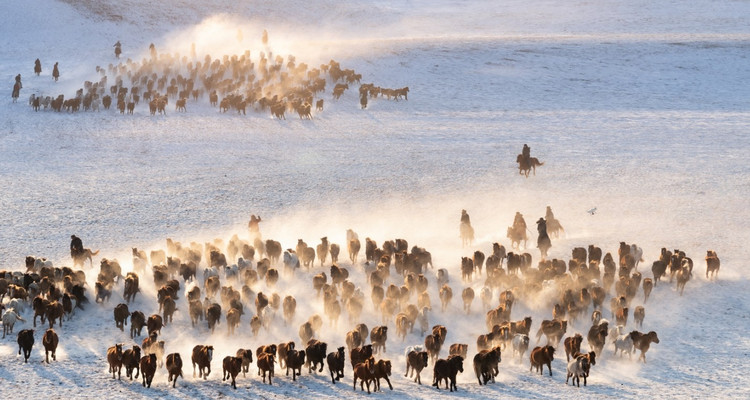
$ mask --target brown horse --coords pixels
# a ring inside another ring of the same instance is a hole
[[[583,338],[580,334],[576,334],[572,337],[567,337],[564,342],[564,345],[566,353],[567,361],[570,361],[570,356],[580,352],[580,348]]]
[[[524,248],[526,248],[527,239],[526,231],[522,228],[516,229],[513,227],[508,227],[506,236],[511,240],[511,247],[515,249],[520,249],[520,244],[522,240],[524,244]]]
[[[635,349],[641,350],[641,354],[638,360],[643,360],[644,363],[646,363],[645,353],[647,352],[650,347],[650,343],[659,343],[659,339],[655,331],[651,331],[646,334],[636,331],[632,331],[631,336]]]
[[[13,103],[16,103],[18,98],[20,95],[21,84],[18,82],[17,81],[14,85],[12,93],[12,98]]]
[[[99,254],[99,250],[93,252],[90,248],[85,248],[81,253],[76,255],[73,260],[73,269],[77,266],[84,267],[85,260],[88,259],[92,268],[93,265],[92,257]]]
[[[539,161],[536,157],[532,157],[526,158],[522,154],[518,154],[516,161],[519,165],[519,174],[524,176],[528,179],[529,173],[533,171],[534,176],[536,167],[544,165],[544,163]]]
[[[544,163],[539,161],[536,157],[526,157],[522,154],[518,154],[516,161],[519,165],[519,174],[524,176],[528,179],[529,173],[533,171],[534,176],[536,167],[544,165]]]
[[[542,347],[535,347],[530,354],[530,372],[536,366],[536,370],[540,372],[540,375],[543,375],[543,367],[546,363],[551,377],[552,376],[551,367],[551,362],[553,361],[554,357],[555,348],[549,345]]]
[[[439,389],[439,383],[443,380],[451,392],[457,390],[456,381],[456,374],[463,371],[463,357],[454,355],[449,357],[448,359],[438,359],[435,363],[433,371],[433,385]]]
[[[720,268],[720,260],[717,255],[715,251],[711,250],[707,250],[707,254],[705,258],[707,267],[706,274],[706,279],[715,280]]]
[[[543,333],[547,338],[548,344],[552,344],[557,345],[562,337],[565,333],[567,328],[567,320],[552,319],[554,320],[546,320],[542,321],[541,325],[536,335],[537,343],[538,343]]]

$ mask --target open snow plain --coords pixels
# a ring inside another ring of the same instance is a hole
[[[394,390],[372,395],[405,398],[461,397],[466,398],[550,398],[607,397],[748,398],[750,382],[743,370],[750,354],[747,253],[750,183],[749,3],[741,1],[563,3],[555,1],[511,2],[366,2],[344,5],[333,2],[138,2],[5,1],[0,7],[6,17],[0,44],[0,75],[8,90],[0,106],[0,269],[22,270],[25,255],[51,258],[56,266],[72,264],[67,250],[70,233],[83,237],[84,245],[101,251],[87,277],[92,288],[100,257],[118,258],[126,271],[132,268],[130,248],[163,249],[167,236],[185,243],[247,235],[246,226],[250,213],[262,215],[261,233],[292,249],[300,237],[313,246],[324,236],[343,247],[347,228],[380,242],[398,237],[431,250],[436,268],[448,268],[455,297],[448,311],[441,313],[433,271],[428,271],[433,308],[430,323],[448,326],[448,343],[468,343],[472,358],[477,335],[486,333],[479,298],[469,316],[462,313],[458,294],[465,285],[481,289],[483,279],[462,283],[459,258],[479,249],[489,254],[493,241],[511,247],[504,233],[519,210],[531,227],[550,205],[567,232],[553,243],[549,256],[568,260],[573,247],[595,244],[616,255],[619,241],[638,244],[645,251],[640,270],[647,277],[661,247],[682,249],[695,260],[696,272],[681,298],[672,285],[659,284],[646,305],[644,329],[657,331],[662,342],[651,346],[647,365],[613,356],[611,344],[593,368],[586,389],[565,386],[561,346],[553,365],[553,377],[528,373],[528,353],[521,365],[504,350],[497,383],[479,387],[468,359],[454,395],[430,386],[431,366],[423,372],[424,386],[404,378],[403,346],[424,342],[416,330],[403,344],[391,332],[385,356],[394,362]],[[58,361],[45,365],[39,326],[34,351],[27,365],[17,353],[15,333],[0,341],[0,394],[60,398],[99,397],[255,397],[338,398],[351,395],[351,368],[334,388],[325,373],[304,375],[295,383],[279,371],[272,387],[260,382],[255,365],[236,391],[218,379],[222,358],[240,348],[297,339],[297,329],[312,313],[324,314],[308,278],[324,269],[316,267],[261,291],[295,295],[299,305],[294,322],[287,327],[280,321],[255,339],[249,335],[249,315],[243,316],[241,334],[228,338],[224,322],[212,336],[204,325],[192,329],[183,295],[174,322],[163,330],[167,351],[183,354],[185,378],[172,390],[160,368],[150,390],[130,381],[114,381],[107,372],[106,349],[114,343],[134,343],[114,327],[111,309],[123,299],[121,283],[107,305],[90,305],[59,329]],[[199,53],[259,55],[262,28],[268,29],[270,50],[315,66],[333,59],[363,75],[363,81],[386,87],[410,86],[409,101],[374,99],[360,111],[355,86],[334,102],[328,83],[325,110],[304,121],[289,113],[281,122],[260,111],[221,114],[203,98],[178,114],[170,102],[166,116],[150,116],[144,103],[130,116],[111,111],[70,113],[33,112],[26,102],[30,93],[73,96],[86,80],[96,79],[95,67],[115,63],[111,44],[123,41],[124,58],[146,58],[150,42],[162,51],[187,53],[193,41]],[[213,372],[207,381],[191,378],[189,355],[194,344],[214,344]],[[533,335],[556,301],[521,301],[513,310],[514,321],[531,315]],[[357,265],[342,261],[366,295],[364,322],[373,328],[381,319],[370,302],[361,254]],[[525,142],[544,164],[528,180],[518,175],[515,157]],[[468,209],[478,238],[471,248],[462,248],[458,235],[459,210]],[[353,325],[344,313],[336,329],[325,323],[321,336],[333,352]],[[130,309],[157,312],[153,282],[145,275],[142,294]],[[704,257],[707,249],[716,250],[723,264],[717,282],[706,281]],[[9,95],[15,74],[23,74],[21,98],[13,104]],[[568,334],[588,332],[588,315],[568,327]],[[54,84],[49,73],[55,60],[60,62],[61,80]],[[32,75],[33,59],[43,60],[43,74]],[[539,261],[532,235],[528,251]],[[14,332],[31,327],[31,321],[17,324]],[[644,304],[640,291],[633,305]]]

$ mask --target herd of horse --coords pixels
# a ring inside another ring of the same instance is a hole
[[[654,278],[643,278],[637,267],[644,254],[638,246],[621,243],[616,258],[595,246],[573,249],[569,261],[542,257],[536,266],[519,245],[508,252],[497,242],[488,258],[477,249],[467,264],[472,273],[451,280],[453,268],[437,268],[433,277],[430,252],[416,245],[410,248],[406,239],[384,240],[379,247],[369,236],[361,259],[359,236],[349,229],[346,242],[342,247],[323,238],[315,248],[299,240],[295,249],[286,248],[273,240],[262,240],[256,226],[248,241],[235,235],[227,242],[219,238],[210,243],[184,245],[169,238],[166,248],[146,252],[133,248],[132,270],[113,259],[101,258],[98,269],[85,266],[98,253],[88,250],[74,261],[74,268],[54,267],[49,260],[27,256],[26,271],[0,271],[0,298],[9,297],[10,301],[2,301],[5,333],[12,333],[12,322],[21,321],[27,304],[35,316],[48,317],[49,329],[46,334],[53,358],[57,344],[71,347],[74,339],[61,323],[79,307],[78,318],[88,318],[86,286],[94,282],[86,277],[94,272],[96,307],[112,308],[116,320],[112,328],[122,331],[130,318],[132,343],[117,343],[106,350],[110,373],[119,380],[122,367],[131,380],[141,372],[144,386],[149,387],[165,359],[171,385],[182,375],[182,354],[164,350],[178,347],[175,328],[211,332],[209,343],[197,343],[190,358],[204,380],[210,375],[215,343],[237,335],[263,344],[254,352],[243,348],[223,358],[224,377],[235,389],[239,372],[246,373],[254,354],[259,374],[271,384],[275,366],[291,368],[294,381],[304,365],[309,373],[321,372],[327,359],[333,385],[345,376],[343,361],[349,356],[354,385],[362,390],[379,389],[383,378],[391,389],[392,362],[384,356],[404,354],[406,371],[418,374],[414,381],[420,384],[419,372],[432,365],[434,387],[443,382],[450,391],[457,390],[456,375],[462,372],[471,343],[453,343],[445,358],[441,358],[448,337],[465,338],[464,328],[448,323],[429,326],[429,318],[450,319],[453,288],[462,292],[463,313],[486,317],[487,333],[477,336],[476,354],[471,360],[479,385],[494,382],[504,353],[523,358],[527,353],[530,367],[540,372],[545,364],[551,376],[555,352],[565,336],[567,378],[585,386],[598,359],[613,357],[603,350],[609,343],[617,354],[640,352],[642,362],[651,344],[660,342],[656,332],[642,333],[646,302],[653,287],[665,273],[679,281],[683,267],[692,274],[692,260],[680,251],[663,250],[653,268]],[[551,315],[539,322],[535,347],[529,350],[533,316],[514,319],[512,314],[535,309],[533,304],[550,304]],[[297,293],[301,300],[314,306],[312,316],[298,316],[295,296],[288,290],[306,279],[312,283],[313,292]],[[321,336],[336,336],[339,317],[344,316],[355,327],[336,343],[323,342]],[[19,354],[24,350],[28,361],[35,333],[26,329],[18,334]],[[299,341],[272,335],[295,321],[300,322]],[[715,252],[706,253],[707,276],[715,277],[720,264]],[[472,314],[473,286],[479,291],[482,304],[479,314]],[[173,316],[178,309],[190,316],[192,324],[185,328]],[[379,313],[382,323],[369,330],[363,320]],[[389,327],[396,330],[396,343],[412,344],[394,352]],[[614,324],[603,318],[605,299],[609,298]],[[227,322],[226,334],[213,332],[222,318]],[[122,304],[109,303],[118,289],[123,291]],[[443,307],[433,310],[431,299],[437,292]],[[628,315],[632,309],[637,326],[628,329]],[[548,209],[548,218],[538,221],[540,228],[555,218]],[[340,248],[346,246],[348,260],[338,260]],[[148,332],[140,344],[136,341],[144,325]],[[587,335],[585,317],[588,312],[592,315]],[[253,314],[249,322],[242,322],[243,315]],[[585,337],[590,351],[580,348]],[[467,214],[461,225],[471,227]],[[277,315],[283,304],[283,318]],[[413,343],[422,336],[424,343]]]
[[[249,50],[240,55],[225,55],[220,58],[213,58],[208,53],[201,59],[194,53],[189,57],[178,54],[158,53],[152,46],[150,57],[138,62],[130,59],[109,65],[105,68],[96,66],[97,81],[86,81],[72,98],[61,94],[56,97],[37,93],[30,95],[29,103],[35,111],[51,109],[58,112],[65,111],[71,112],[108,110],[112,104],[122,114],[132,114],[141,101],[147,104],[151,115],[166,115],[166,107],[171,101],[176,104],[175,111],[187,112],[189,101],[197,102],[201,97],[208,96],[210,105],[214,107],[221,103],[220,112],[231,111],[246,116],[246,109],[251,108],[261,112],[270,110],[273,118],[285,119],[286,112],[297,112],[301,119],[312,119],[312,109],[315,104],[315,111],[322,111],[323,104],[321,95],[328,84],[335,84],[332,94],[332,100],[338,100],[351,84],[360,84],[362,75],[351,69],[342,68],[334,59],[316,68],[297,62],[295,55],[275,56],[269,48],[258,53],[258,58],[252,59]],[[365,103],[368,99],[383,98],[390,100],[406,99],[409,88],[389,89],[369,83],[360,85],[360,95],[366,92]],[[14,103],[20,95],[20,84],[13,89]]]

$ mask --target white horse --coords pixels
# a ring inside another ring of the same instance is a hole
[[[632,358],[632,354],[634,347],[634,343],[631,335],[632,334],[628,333],[617,336],[614,342],[615,348],[615,356],[620,349],[620,355],[621,357],[626,351],[631,359]]]
[[[3,337],[4,339],[7,333],[13,333],[13,327],[17,321],[26,321],[12,308],[8,308],[5,312],[2,317],[3,326],[4,328]]]
[[[590,368],[588,358],[581,356],[573,359],[567,364],[567,369],[566,384],[568,383],[568,379],[572,377],[571,384],[577,384],[578,387],[580,387],[580,377],[584,377],[584,387],[586,384],[587,370]]]
[[[26,302],[21,299],[15,298],[11,299],[7,305],[7,309],[12,309],[18,313],[22,313],[26,311]]]
[[[608,338],[614,339],[620,336],[621,335],[625,334],[625,326],[621,325],[617,325],[609,329],[608,334]],[[599,325],[600,323],[601,325],[601,321],[608,321],[605,319],[600,319]]]
[[[630,254],[632,255],[635,261],[635,267],[636,271],[639,263],[639,262],[644,261],[643,258],[643,249],[638,246],[635,244],[631,244]]]
[[[528,335],[524,334],[515,334],[512,340],[512,344],[513,356],[517,353],[519,354],[519,363],[523,363],[523,357],[525,353],[528,349],[529,343],[529,339]]]
[[[436,273],[436,277],[438,285],[438,287],[442,287],[444,284],[448,284],[449,283],[449,279],[448,270],[444,268],[440,268]]]
[[[293,250],[289,249],[283,253],[283,262],[285,269],[285,271],[289,271],[293,275],[295,271],[300,268],[300,264],[299,257],[295,254]]]
[[[413,346],[408,346],[405,348],[404,355],[407,359],[408,358],[408,354],[412,351],[421,352],[425,351],[425,349],[423,345],[411,345]]]

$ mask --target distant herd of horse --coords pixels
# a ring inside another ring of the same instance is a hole
[[[487,332],[476,337],[476,352],[471,361],[479,386],[494,382],[502,359],[522,361],[528,350],[529,369],[541,373],[545,364],[551,377],[554,358],[564,337],[566,379],[585,386],[597,361],[612,357],[603,350],[609,343],[615,355],[639,351],[642,362],[651,344],[661,343],[655,331],[639,332],[645,321],[645,303],[664,274],[676,279],[680,293],[692,275],[693,261],[682,252],[663,249],[652,267],[653,277],[643,278],[638,268],[644,253],[638,246],[621,243],[615,257],[595,246],[573,248],[569,260],[541,258],[535,267],[518,242],[508,251],[497,242],[487,257],[479,248],[453,268],[448,261],[431,274],[433,260],[429,251],[419,246],[410,247],[405,239],[383,240],[380,245],[368,236],[363,247],[358,235],[349,229],[342,247],[324,238],[313,248],[300,239],[292,250],[271,239],[262,240],[256,230],[247,241],[238,237],[184,245],[168,238],[166,247],[147,252],[133,248],[132,270],[126,271],[116,259],[101,258],[97,270],[84,271],[98,253],[89,249],[73,268],[53,266],[50,260],[28,256],[25,271],[0,271],[0,303],[5,310],[2,319],[5,337],[28,311],[36,327],[36,316],[50,324],[41,340],[54,361],[57,345],[68,346],[72,339],[61,325],[78,309],[77,318],[89,318],[87,288],[93,283],[96,307],[112,308],[115,322],[111,329],[123,331],[129,319],[132,343],[116,343],[107,349],[106,361],[113,378],[120,378],[123,367],[127,378],[137,379],[140,372],[143,386],[150,387],[156,372],[164,365],[173,388],[182,373],[183,355],[165,350],[175,346],[176,332],[168,329],[177,310],[190,318],[191,326],[178,328],[212,332],[211,341],[238,334],[260,344],[255,350],[243,348],[222,358],[223,378],[236,388],[236,378],[255,360],[260,375],[271,384],[277,366],[297,379],[304,365],[310,374],[322,371],[324,363],[328,364],[332,385],[344,378],[348,357],[354,389],[379,391],[381,379],[391,388],[392,362],[384,357],[404,354],[406,373],[421,385],[420,371],[431,366],[433,373],[432,385],[457,391],[456,376],[463,371],[470,343],[445,344],[447,338],[458,336],[467,328],[450,324],[429,324],[430,319],[450,314],[454,290],[461,292],[462,312],[470,317],[484,315]],[[211,342],[195,344],[190,357],[196,378],[207,379],[212,369],[214,346]],[[529,351],[533,316],[513,317],[514,311],[539,309],[533,304],[547,304],[552,314],[537,325],[536,346]],[[306,279],[310,288],[302,301],[315,305],[324,314],[296,315],[297,298],[284,288],[299,287]],[[330,345],[319,338],[326,328],[335,330],[342,315],[354,328]],[[35,330],[25,329],[17,334],[19,350],[28,361],[34,341]],[[291,337],[273,337],[270,333],[300,321],[298,343]],[[715,279],[720,263],[716,253],[708,250],[706,278]],[[362,317],[379,315],[380,324],[369,330]],[[115,290],[122,290],[122,304],[109,304]],[[607,297],[614,324],[603,318]],[[471,310],[475,297],[482,299],[479,314]],[[213,332],[224,318],[227,333]],[[144,326],[148,331],[141,342],[135,342]],[[385,350],[403,342],[400,353]],[[431,297],[437,294],[441,307],[434,308]],[[589,351],[581,350],[584,337],[588,341]],[[346,258],[339,260],[341,247],[346,248]],[[636,326],[628,328],[630,313]],[[248,322],[242,322],[242,315],[251,315]],[[396,339],[388,339],[388,332],[395,332]],[[366,282],[364,288],[353,282]]]
[[[286,119],[285,112],[298,112],[300,119],[312,119],[313,104],[316,111],[322,111],[324,101],[321,95],[329,83],[335,84],[331,99],[337,101],[352,84],[360,84],[362,75],[351,69],[342,69],[337,61],[332,60],[313,69],[304,63],[298,63],[293,55],[285,57],[260,51],[257,59],[253,60],[248,50],[242,55],[225,55],[219,59],[206,55],[202,60],[193,54],[190,58],[179,54],[159,53],[152,47],[151,56],[143,59],[141,63],[129,59],[106,68],[96,67],[98,81],[86,81],[73,97],[62,95],[52,96],[35,93],[30,96],[29,103],[35,111],[48,110],[73,112],[109,110],[112,106],[122,114],[133,114],[141,102],[147,103],[150,115],[166,115],[167,104],[174,102],[176,112],[187,112],[189,101],[196,101],[205,96],[209,96],[209,104],[224,114],[230,110],[245,116],[248,107],[261,112],[270,110],[273,118]],[[363,109],[367,107],[368,99],[384,98],[390,100],[407,99],[408,87],[393,89],[382,87],[370,83],[360,85],[360,103]],[[14,102],[19,97],[20,85],[16,86],[13,93]]]

